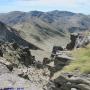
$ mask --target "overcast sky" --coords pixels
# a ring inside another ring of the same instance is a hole
[[[32,10],[47,11],[57,10],[66,11],[70,11],[78,13],[90,14],[90,0],[0,0],[0,13],[14,11],[34,11]]]

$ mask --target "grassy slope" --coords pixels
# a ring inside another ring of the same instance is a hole
[[[82,73],[90,73],[90,45],[89,45],[85,48],[83,48],[77,49],[71,52],[72,56],[76,59],[72,61],[71,62],[71,63],[63,69],[65,72],[72,72],[76,70],[78,70]]]
[[[88,45],[87,48],[81,48],[74,50],[70,52],[70,55],[72,55],[72,57],[76,58],[70,62],[69,65],[65,66],[61,71],[56,72],[52,78],[52,79],[56,79],[58,77],[63,73],[72,73],[78,70],[79,70],[80,75],[81,74],[86,73],[86,74],[90,73],[90,45]],[[77,74],[78,74],[78,73],[77,72]]]

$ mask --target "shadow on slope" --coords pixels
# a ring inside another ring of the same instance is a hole
[[[0,41],[7,42],[15,42],[22,46],[29,46],[30,49],[36,49],[34,50],[39,49],[41,49],[36,46],[32,44],[21,38],[18,32],[14,29],[8,26],[1,22],[0,23]]]

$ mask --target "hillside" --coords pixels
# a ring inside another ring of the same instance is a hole
[[[76,60],[74,60],[68,65],[64,68],[64,71],[67,72],[74,72],[75,70],[79,70],[79,72],[88,74],[89,72],[90,74],[90,59],[89,61],[90,57],[90,45],[86,46],[86,48],[80,48],[72,51],[71,54],[75,59]]]
[[[20,35],[23,32],[21,31],[17,31],[9,26],[5,25],[4,23],[0,22],[0,78],[1,84],[0,82],[0,87],[4,89],[7,89],[7,87],[13,87],[13,89],[17,87],[22,87],[18,89],[33,90],[33,89],[38,90],[90,90],[90,60],[89,62],[90,54],[90,34],[89,32],[83,33],[74,33],[70,35],[70,41],[65,48],[63,48],[60,46],[54,46],[52,51],[52,55],[48,49],[47,51],[41,50],[39,48],[32,44],[24,40]],[[31,47],[29,48],[27,47],[25,47],[29,45]],[[37,49],[39,50],[29,50],[31,49]],[[51,41],[50,44],[51,46]],[[20,46],[22,45],[23,47]]]
[[[47,50],[51,50],[52,46],[60,45],[64,45],[68,42],[69,38],[69,35],[67,34],[74,32],[85,31],[90,30],[90,17],[87,15],[76,13],[69,12],[65,11],[61,11],[55,10],[56,11],[44,12],[39,11],[23,12],[17,11],[6,13],[2,15],[1,13],[0,17],[0,21],[1,21],[11,26],[16,29],[20,32],[21,37],[30,42],[36,45],[41,47],[42,49]]]
[[[34,45],[21,38],[21,35],[20,37],[19,32],[12,28],[8,26],[1,22],[0,23],[0,42],[7,42],[16,43],[22,46],[28,46],[32,49],[37,49],[39,48]]]

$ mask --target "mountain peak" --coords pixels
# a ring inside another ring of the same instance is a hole
[[[47,13],[51,13],[55,15],[66,16],[70,16],[75,15],[75,13],[67,11],[64,11],[54,10],[50,12]]]
[[[13,12],[9,12],[7,13],[13,14],[24,13],[26,12],[18,11],[11,11]]]
[[[29,12],[31,16],[39,16],[43,14],[45,12],[39,11],[31,11]]]

